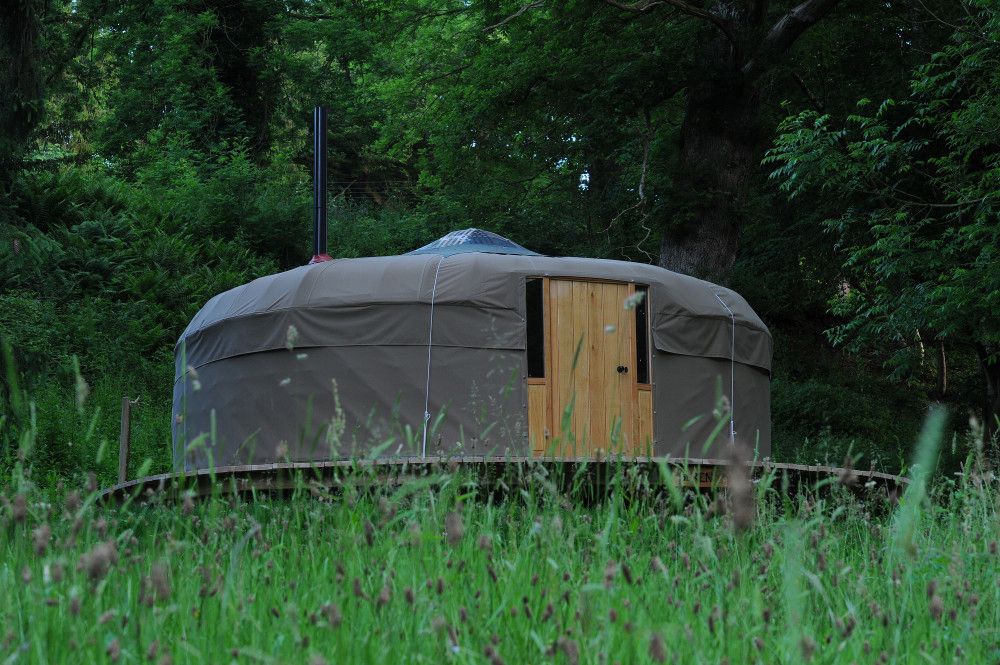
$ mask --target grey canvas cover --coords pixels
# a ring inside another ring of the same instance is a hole
[[[530,454],[527,430],[525,280],[530,277],[571,277],[648,284],[653,353],[654,454],[705,458],[712,452],[701,447],[718,422],[716,411],[721,393],[733,401],[735,434],[757,448],[759,457],[770,454],[769,386],[772,342],[767,328],[742,297],[729,289],[649,265],[617,261],[475,251],[334,260],[264,277],[210,299],[177,341],[174,399],[174,463],[177,468],[319,459],[357,455],[474,454]],[[429,443],[422,440],[425,414],[429,414]]]

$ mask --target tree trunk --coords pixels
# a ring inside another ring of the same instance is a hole
[[[674,271],[712,279],[723,279],[735,260],[749,196],[752,191],[766,139],[760,127],[760,90],[758,78],[747,76],[742,70],[739,56],[728,38],[716,32],[703,48],[698,60],[699,66],[686,86],[687,103],[680,133],[680,159],[673,186],[674,219],[668,222],[661,240],[660,265]],[[740,42],[752,41],[758,34],[757,17],[739,14],[734,5],[726,10],[731,19],[730,29]]]
[[[760,121],[761,81],[773,71],[799,37],[834,8],[841,0],[802,0],[768,28],[766,24],[768,1],[715,0],[709,13],[681,0],[667,0],[646,4],[645,8],[664,3],[711,23],[711,34],[698,57],[698,66],[687,86],[687,106],[681,129],[681,152],[679,168],[675,176],[673,197],[678,209],[662,235],[660,264],[666,268],[685,273],[723,280],[735,261],[740,235],[760,168],[759,163],[770,135],[762,130]]]
[[[673,271],[714,279],[722,279],[734,263],[748,202],[758,170],[762,147],[759,127],[759,94],[757,86],[740,81],[738,72],[728,76],[703,79],[688,87],[688,102],[681,130],[681,159],[676,179],[675,196],[680,206],[680,219],[667,227],[661,242],[660,265]]]
[[[983,409],[984,431],[984,443],[989,450],[993,450],[994,439],[1000,434],[997,419],[1000,414],[1000,361],[995,353],[991,354],[989,349],[982,347],[977,347],[977,353],[986,382],[986,392]]]

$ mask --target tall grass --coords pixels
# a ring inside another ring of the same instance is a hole
[[[290,497],[230,496],[172,501],[157,495],[123,506],[98,504],[93,481],[48,494],[34,488],[26,469],[18,467],[4,481],[0,543],[0,662],[264,662],[603,663],[624,662],[996,662],[1000,655],[1000,569],[997,481],[971,459],[968,474],[927,484],[928,464],[915,466],[915,481],[898,502],[859,499],[839,485],[789,496],[779,478],[770,477],[742,492],[736,478],[727,497],[704,496],[676,484],[664,492],[626,492],[627,466],[602,501],[580,501],[529,468],[524,482],[500,494],[485,491],[472,476],[447,470],[398,485],[371,483],[371,477],[347,478],[333,491],[303,483]],[[940,430],[932,418],[919,457],[933,458]]]

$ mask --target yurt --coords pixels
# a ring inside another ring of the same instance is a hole
[[[173,414],[173,454],[175,469],[364,457],[531,456],[580,458],[611,454],[708,458],[721,456],[720,447],[738,439],[745,454],[763,458],[770,454],[770,369],[772,342],[768,329],[743,298],[729,289],[650,265],[610,260],[542,256],[491,232],[471,229],[455,232],[405,255],[329,260],[268,276],[213,297],[191,321],[177,343]]]

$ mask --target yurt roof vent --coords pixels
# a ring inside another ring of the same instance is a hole
[[[495,233],[474,228],[450,232],[444,236],[418,249],[409,252],[409,254],[430,254],[449,255],[474,252],[498,254],[541,256],[535,252],[531,251],[516,243]]]

